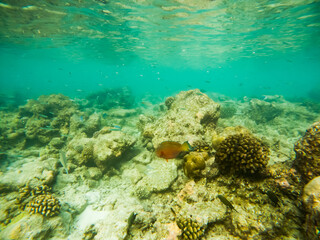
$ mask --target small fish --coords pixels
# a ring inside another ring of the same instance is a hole
[[[221,202],[232,210],[236,210],[234,211],[238,212],[228,200],[223,196],[221,195],[216,196],[219,198]]]
[[[107,113],[103,113],[102,116],[105,120],[108,116],[108,114]]]
[[[112,125],[112,128],[111,126],[110,131],[121,131],[121,127],[117,125]]]
[[[138,214],[134,212],[132,212],[129,217],[127,222],[128,222],[127,228],[127,232],[129,232],[130,229],[135,220],[135,219]]]
[[[271,191],[267,191],[266,193],[270,199],[275,205],[279,207],[280,206],[279,203],[280,202],[279,199],[276,194]]]
[[[80,122],[83,122],[84,120],[83,116],[80,116],[79,118]]]
[[[39,116],[44,118],[48,118],[48,116],[43,114],[39,114]]]
[[[164,142],[163,142],[158,146],[156,150],[156,154],[158,157],[166,159],[166,160],[168,163],[168,159],[172,159],[177,157],[181,152],[185,152],[192,151],[193,149],[189,144],[188,142],[184,142],[183,144],[177,143],[179,142],[170,141],[166,141]]]
[[[40,129],[45,130],[53,130],[55,129],[50,126],[46,126],[44,127],[40,127]]]
[[[62,165],[67,174],[68,174],[67,164],[67,160],[65,152],[62,150],[60,152],[60,159],[59,157],[60,162]]]

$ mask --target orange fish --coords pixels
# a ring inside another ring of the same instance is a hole
[[[177,157],[181,152],[186,152],[192,150],[192,149],[188,142],[184,142],[183,144],[177,143],[179,142],[170,141],[167,141],[163,142],[158,146],[156,150],[156,154],[158,157],[166,159],[167,162],[169,160],[167,159],[172,159]]]

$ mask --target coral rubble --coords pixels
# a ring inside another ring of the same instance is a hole
[[[258,173],[262,171],[266,168],[268,162],[269,156],[269,151],[268,147],[263,144],[261,140],[257,138],[250,134],[243,134],[241,133],[228,136],[227,138],[222,141],[217,150],[216,155],[216,160],[221,170],[226,171],[248,173]]]

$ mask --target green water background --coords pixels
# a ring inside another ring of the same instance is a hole
[[[72,97],[82,98],[93,92],[109,88],[129,86],[138,99],[147,96],[154,99],[161,99],[183,90],[198,88],[205,92],[216,92],[232,97],[250,96],[264,99],[264,95],[277,94],[296,99],[307,98],[320,102],[320,1],[254,1],[250,0],[244,1],[118,1],[6,1],[2,0],[0,6],[0,94],[8,96],[19,93],[28,98],[36,97],[42,94],[62,93]]]

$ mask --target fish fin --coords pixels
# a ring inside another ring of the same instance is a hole
[[[165,160],[168,162],[168,159]]]
[[[192,151],[195,149],[192,147],[191,146],[188,142],[189,141],[187,141],[183,143],[182,146],[183,151]]]

